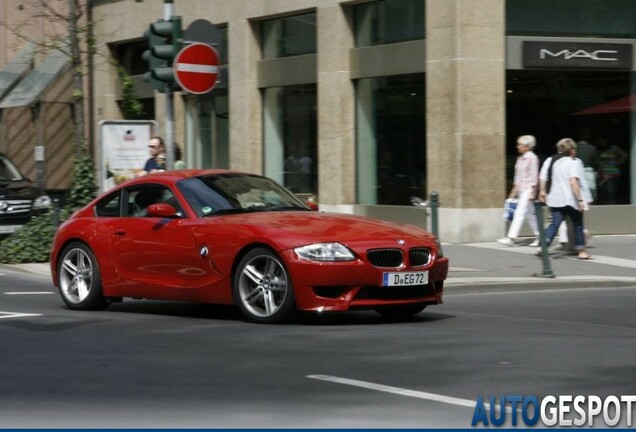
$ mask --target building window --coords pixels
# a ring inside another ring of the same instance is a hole
[[[630,38],[636,38],[636,2],[632,0],[573,0],[506,0],[506,19],[507,35],[542,36],[548,36]]]
[[[212,95],[204,98],[193,99],[191,105],[192,113],[196,115],[193,128],[196,132],[194,137],[195,146],[192,153],[188,159],[193,167],[208,169],[209,168],[218,168],[225,169],[229,168],[229,103],[227,90],[215,90]]]
[[[584,141],[596,148],[598,158],[592,158],[589,151],[583,151],[578,154],[586,166],[587,178],[595,204],[636,204],[636,165],[631,161],[636,150],[636,119],[633,102],[636,85],[636,72],[627,68],[616,68],[601,60],[591,66],[573,61],[568,64],[556,62],[537,67],[524,65],[523,70],[508,70],[506,75],[507,175],[508,184],[512,183],[514,162],[517,156],[515,145],[517,136],[530,133],[537,137],[536,152],[542,160],[555,153],[556,142],[562,138],[569,137],[580,143]],[[587,39],[578,43],[580,56],[584,57],[588,51],[615,49],[608,43],[627,46],[634,56],[632,42],[605,40],[609,38],[628,39],[636,38],[636,2],[632,0],[611,0],[600,2],[596,0],[537,0],[530,2],[523,0],[506,0],[506,35],[511,36],[533,36],[535,44],[542,37],[574,37]],[[562,47],[552,57],[563,57],[567,50]],[[557,40],[551,39],[545,43],[556,44]]]
[[[425,95],[425,74],[411,74],[358,80],[356,84],[357,164],[357,180],[358,200],[359,204],[410,205],[412,196],[424,197],[426,193],[425,177],[426,159]]]
[[[219,53],[220,59],[220,64],[227,65],[229,61],[228,54],[228,34],[227,27],[217,27],[218,32],[220,40],[218,41],[218,45],[215,47]]]
[[[536,135],[537,141],[536,152],[542,161],[555,153],[557,140],[568,137],[578,142],[584,141],[596,147],[597,158],[587,157],[587,153],[577,154],[594,174],[588,178],[595,204],[630,204],[630,161],[619,155],[629,155],[634,129],[631,118],[629,99],[630,89],[630,76],[634,73],[609,71],[545,70],[508,70],[507,75],[507,98],[506,102],[507,120],[507,179],[511,187],[517,153],[515,146],[517,137],[526,134]],[[607,166],[616,162],[618,166]]]
[[[357,47],[362,47],[401,42],[410,40],[425,39],[425,0],[383,0],[354,6],[354,13],[355,41]]]
[[[317,194],[317,112],[316,107],[317,97],[315,84],[302,85],[268,88],[264,90],[264,149],[265,174],[287,187],[293,192],[299,194]]]
[[[148,71],[148,64],[142,58],[142,53],[148,49],[148,43],[145,39],[138,41],[113,44],[109,45],[113,58],[116,60],[117,64],[123,67],[129,75],[142,75]]]
[[[293,56],[305,54],[316,53],[316,14],[314,13],[300,15],[282,18],[264,21],[262,24],[263,59],[269,59]]]

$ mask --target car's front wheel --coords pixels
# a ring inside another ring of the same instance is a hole
[[[378,308],[375,311],[384,317],[391,319],[398,320],[402,320],[407,319],[419,313],[425,309],[427,305],[418,303],[416,304],[411,304],[395,306],[389,306]]]
[[[290,320],[295,314],[295,301],[293,289],[290,277],[281,259],[273,252],[264,248],[255,248],[247,253],[240,261],[236,269],[233,282],[233,292],[235,301],[244,316],[251,321],[261,323],[280,323]]]
[[[66,247],[63,251],[58,266],[59,284],[59,288],[62,299],[69,308],[79,310],[91,310],[102,309],[108,305],[107,299],[103,296],[100,273],[96,258],[91,249],[83,243],[77,242],[73,242]]]

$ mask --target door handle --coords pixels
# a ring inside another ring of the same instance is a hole
[[[126,235],[126,231],[124,230],[115,230],[114,233],[115,236],[117,236],[121,237]]]

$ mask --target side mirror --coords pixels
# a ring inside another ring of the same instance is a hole
[[[312,201],[305,201],[305,203],[310,209],[314,211],[318,211],[319,209],[319,205]]]
[[[170,218],[174,217],[178,217],[180,216],[176,210],[172,205],[165,203],[156,203],[158,204],[153,204],[149,206],[146,210],[147,216],[152,217],[166,217]]]

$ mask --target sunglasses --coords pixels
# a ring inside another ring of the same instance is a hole
[[[156,148],[159,146],[154,145],[150,145],[147,147],[152,148]]]

